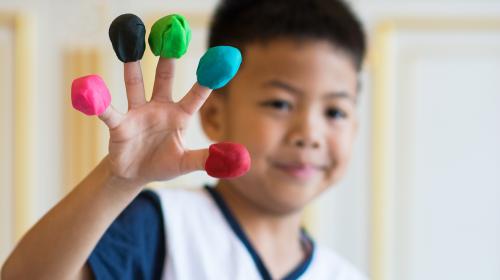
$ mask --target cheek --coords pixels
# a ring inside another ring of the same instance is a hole
[[[250,110],[246,110],[234,115],[231,123],[230,140],[243,144],[249,151],[253,159],[257,159],[266,155],[279,144],[280,138],[280,131],[284,128],[257,112],[251,112]]]
[[[329,138],[328,146],[330,157],[335,166],[342,167],[347,163],[350,157],[352,148],[353,140],[353,131],[350,127],[348,128],[347,127],[339,131],[332,133]]]

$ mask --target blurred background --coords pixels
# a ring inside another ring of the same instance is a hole
[[[336,250],[375,280],[388,279],[500,279],[500,0],[465,1],[445,0],[348,0],[360,17],[369,36],[370,52],[362,74],[362,90],[359,108],[361,126],[349,172],[343,180],[307,209],[305,223],[317,241]],[[104,125],[95,118],[84,117],[72,109],[70,103],[70,82],[77,76],[96,73],[104,77],[112,93],[114,107],[126,111],[126,100],[122,78],[122,65],[114,55],[107,33],[110,22],[121,13],[134,13],[144,20],[148,29],[156,19],[172,12],[187,16],[193,30],[193,39],[188,52],[177,64],[175,90],[178,99],[194,83],[196,66],[206,47],[206,29],[216,0],[137,1],[125,0],[0,0],[0,265],[27,229],[88,173],[106,153],[108,135]],[[195,186],[214,180],[199,172],[164,183],[155,183],[150,187]],[[200,148],[209,145],[195,118],[185,137],[189,147]],[[148,93],[151,89],[156,60],[147,49],[142,65]]]

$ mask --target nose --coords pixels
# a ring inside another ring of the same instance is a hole
[[[319,121],[315,121],[312,114],[308,114],[297,117],[291,130],[289,134],[289,144],[295,147],[300,148],[311,148],[316,149],[320,148],[321,144],[321,124]]]
[[[303,148],[311,146],[309,147],[313,148],[319,148],[319,143],[316,141],[309,141],[299,138],[293,140],[293,145],[299,148]]]

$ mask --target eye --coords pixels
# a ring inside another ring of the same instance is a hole
[[[291,103],[288,102],[284,100],[275,99],[277,100],[272,100],[260,103],[264,106],[267,107],[268,107],[281,111],[287,111],[291,110],[292,106]]]
[[[331,119],[343,119],[347,118],[347,114],[344,111],[337,108],[328,108],[326,112],[327,117]]]

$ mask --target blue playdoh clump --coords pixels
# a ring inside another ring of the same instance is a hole
[[[236,48],[229,46],[217,46],[209,49],[207,51],[200,60],[197,70],[197,80],[200,85],[213,89],[217,89],[226,85],[236,74],[242,62],[242,57],[240,51]]]

